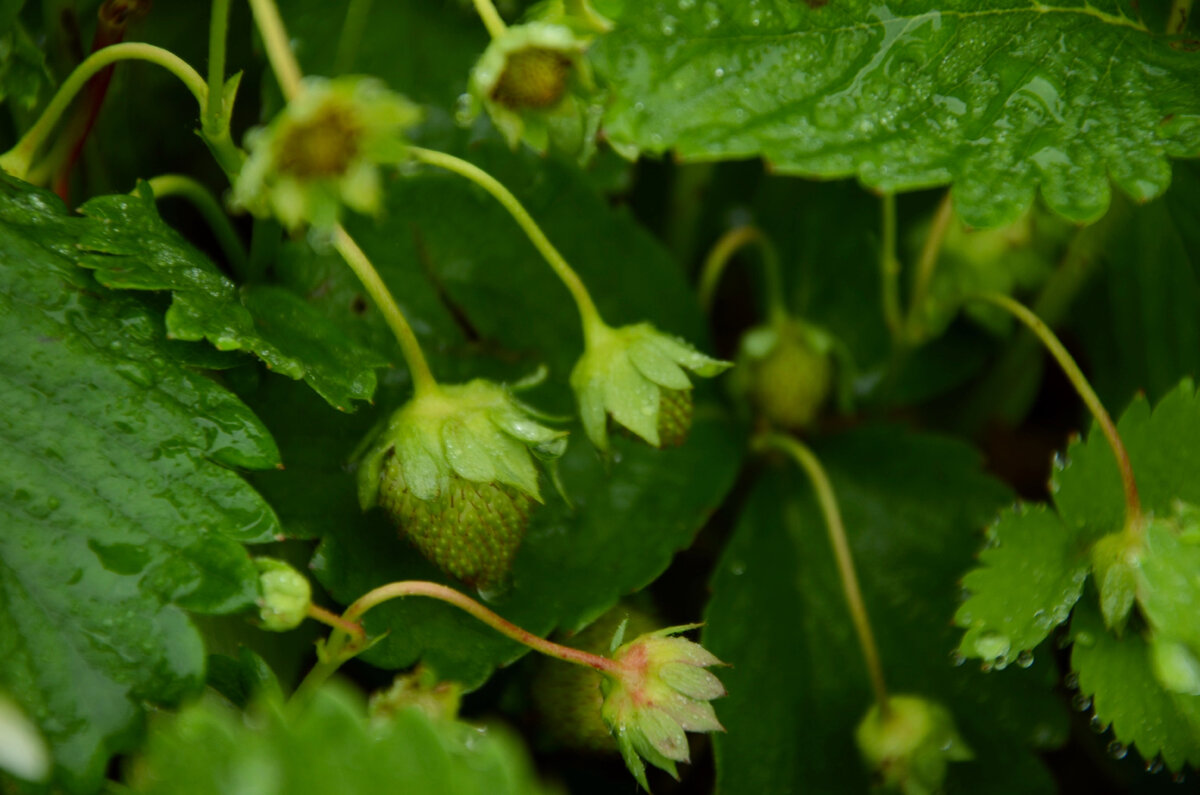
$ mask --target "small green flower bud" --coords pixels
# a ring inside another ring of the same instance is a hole
[[[259,572],[259,582],[262,595],[258,602],[260,618],[264,629],[277,632],[288,631],[298,626],[306,617],[311,601],[311,587],[308,579],[286,562],[266,557],[257,557],[254,562]]]
[[[653,446],[683,443],[690,429],[692,409],[691,394],[692,385],[684,370],[689,369],[703,376],[714,376],[733,365],[700,353],[686,343],[658,331],[648,322],[614,329],[605,327],[603,333],[598,333],[572,371],[570,381],[577,397],[582,423],[589,438],[602,452],[608,449],[607,418],[610,414],[614,421]]]
[[[541,658],[538,662],[531,695],[543,733],[554,746],[595,753],[614,753],[619,749],[601,714],[603,700],[601,692],[602,675],[596,671],[582,666],[567,664],[551,658]],[[659,626],[648,614],[634,607],[621,604],[607,612],[585,629],[565,641],[568,646],[596,654],[607,655],[611,650],[611,639],[623,623],[627,634],[639,634],[652,631]]]
[[[619,669],[606,674],[601,686],[603,697],[602,716],[615,739],[628,768],[641,785],[648,790],[643,759],[678,778],[675,762],[689,762],[689,750],[685,732],[724,731],[710,703],[712,699],[725,695],[725,689],[715,675],[704,669],[723,663],[699,644],[674,636],[700,625],[686,625],[668,628],[643,635],[619,647],[611,656]]]
[[[441,385],[431,393],[420,395],[398,410],[364,459],[359,472],[359,497],[364,510],[378,503],[393,519],[401,532],[429,559],[445,572],[484,591],[499,588],[507,576],[523,535],[533,503],[542,501],[532,455],[547,461],[564,453],[567,433],[544,426],[502,386],[480,379],[462,385]]]
[[[732,391],[748,400],[760,414],[772,424],[787,429],[797,430],[807,427],[817,416],[832,390],[835,371],[831,359],[832,340],[826,334],[796,319],[789,318],[781,323],[756,327],[743,336],[739,349],[736,368],[730,376]]]
[[[864,760],[885,788],[909,795],[932,795],[941,791],[949,762],[971,760],[973,753],[960,735],[948,710],[939,704],[917,696],[899,695],[888,698],[888,709],[885,715],[877,703],[870,708],[856,730],[856,742]]]
[[[305,223],[327,228],[339,220],[342,204],[362,213],[376,213],[381,208],[382,186],[378,165],[400,163],[408,156],[403,133],[421,118],[417,107],[373,78],[347,77],[329,79],[306,77],[302,90],[266,127],[252,129],[246,136],[249,155],[233,186],[232,203],[260,216],[274,216],[291,229]]]
[[[603,108],[589,68],[583,56],[590,40],[577,36],[568,26],[547,22],[533,22],[512,26],[492,41],[472,71],[469,86],[473,105],[469,117],[476,115],[480,107],[484,107],[498,129],[514,149],[522,139],[539,152],[552,148],[587,158],[592,151]]]

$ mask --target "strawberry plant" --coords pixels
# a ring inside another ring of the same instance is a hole
[[[1200,767],[1200,213],[1200,52],[1188,0],[1086,2],[786,0],[389,0],[151,3],[147,0],[0,0],[0,793],[563,792],[1184,793]]]

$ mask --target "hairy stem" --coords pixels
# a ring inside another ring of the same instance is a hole
[[[909,343],[919,341],[924,332],[924,322],[922,315],[945,238],[953,217],[951,193],[948,189],[936,211],[916,267],[905,326]]]
[[[1115,424],[1077,364],[1048,326],[1035,314],[1023,305],[1006,295],[995,293],[981,293],[966,298],[992,304],[1008,312],[1028,328],[1042,343],[1055,359],[1092,414],[1107,440],[1115,458],[1123,484],[1126,507],[1125,530],[1138,538],[1144,532],[1140,499],[1129,455],[1120,437]]]
[[[178,174],[167,174],[151,178],[148,183],[156,199],[160,199],[175,196],[185,199],[193,205],[207,223],[231,268],[243,279],[247,276],[247,254],[236,231],[218,201],[204,185],[190,177]]]
[[[253,15],[266,49],[269,61],[285,99],[290,101],[301,91],[302,72],[291,48],[285,28],[274,0],[249,0]]]
[[[345,612],[341,618],[352,626],[360,627],[359,621],[368,610],[390,600],[410,596],[418,596],[436,599],[455,606],[509,638],[533,650],[566,662],[588,667],[603,673],[618,671],[618,665],[609,658],[558,644],[540,637],[510,622],[463,593],[443,585],[425,581],[400,581],[381,586],[360,597]],[[365,636],[352,638],[341,627],[335,627],[321,653],[319,663],[313,667],[297,689],[293,700],[302,702],[325,681],[344,663],[365,649],[367,644]]]
[[[882,664],[859,584],[843,521],[833,488],[817,456],[803,443],[788,435],[768,433],[755,440],[755,447],[760,450],[775,449],[787,454],[805,471],[812,485],[825,520],[843,591],[863,656],[874,695],[882,716],[886,719],[890,711]]]
[[[699,299],[704,312],[710,312],[713,304],[717,287],[726,267],[736,252],[748,245],[757,245],[761,253],[766,282],[768,317],[772,324],[780,324],[788,317],[783,294],[781,267],[777,251],[762,231],[756,227],[742,226],[727,231],[716,243],[710,251],[703,266],[699,287]]]
[[[112,64],[122,60],[142,60],[162,66],[181,80],[197,100],[202,111],[206,105],[208,92],[204,80],[198,72],[175,54],[157,46],[141,43],[122,43],[109,46],[97,51],[81,62],[64,81],[37,121],[22,137],[12,149],[0,156],[0,168],[15,177],[25,178],[35,156],[79,91],[86,86],[91,77]]]
[[[538,225],[513,194],[491,175],[466,160],[444,153],[417,147],[410,147],[409,151],[416,160],[454,172],[477,184],[489,193],[509,212],[572,295],[580,313],[585,341],[590,341],[605,332],[607,328],[581,279],[549,240]]]
[[[334,74],[343,74],[352,70],[357,50],[361,41],[372,4],[372,0],[350,0],[344,17],[338,42],[333,71]]]
[[[882,226],[879,262],[881,277],[881,297],[884,319],[893,341],[898,342],[902,336],[904,323],[900,301],[900,291],[899,284],[901,269],[896,253],[897,243],[897,217],[895,193],[885,193],[881,198]]]
[[[428,394],[437,390],[437,383],[434,378],[415,335],[395,300],[369,259],[345,229],[339,224],[334,229],[334,246],[364,286],[374,302],[378,306],[396,337],[413,380],[416,396]]]
[[[501,36],[506,32],[507,28],[505,24],[491,0],[473,0],[474,6],[489,34],[491,38],[495,39]]]

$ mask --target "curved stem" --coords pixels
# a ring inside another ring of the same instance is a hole
[[[333,230],[334,246],[359,279],[383,314],[386,321],[396,337],[413,380],[415,394],[420,396],[437,390],[437,383],[430,369],[415,335],[391,293],[366,255],[339,223]]]
[[[269,61],[280,87],[285,100],[292,100],[301,90],[302,71],[291,49],[286,31],[274,0],[249,0],[253,15],[266,49]]]
[[[197,71],[173,53],[157,46],[136,42],[115,44],[102,48],[85,59],[69,75],[46,107],[41,116],[12,149],[0,156],[0,168],[17,178],[24,178],[38,150],[52,131],[64,112],[78,93],[94,75],[117,61],[126,60],[143,60],[162,66],[181,80],[197,100],[202,112],[206,105],[208,92],[204,80]]]
[[[361,41],[372,4],[372,0],[350,0],[343,21],[336,52],[334,63],[333,74],[342,74],[351,71],[359,45]]]
[[[904,324],[900,302],[899,280],[901,268],[896,254],[897,244],[897,219],[895,194],[887,193],[882,196],[882,223],[881,246],[879,260],[881,276],[882,294],[881,298],[885,322],[894,343],[901,339]]]
[[[495,39],[501,36],[506,32],[507,28],[491,0],[473,0],[475,8],[487,30],[491,38]]]
[[[447,586],[425,581],[400,581],[381,586],[360,597],[345,612],[341,618],[352,626],[360,627],[359,620],[370,609],[390,600],[410,596],[419,596],[436,599],[455,606],[513,640],[541,653],[563,661],[591,668],[602,673],[611,673],[618,670],[618,665],[608,658],[551,642],[513,624],[464,594]],[[341,628],[335,627],[321,653],[319,662],[312,668],[298,687],[292,700],[303,701],[325,681],[344,663],[365,649],[368,644],[365,636],[352,638]]]
[[[743,226],[729,230],[716,242],[706,258],[702,271],[699,288],[699,298],[702,309],[707,313],[711,311],[717,287],[725,269],[735,253],[744,246],[756,244],[761,252],[766,281],[768,316],[773,325],[786,321],[787,312],[783,296],[781,267],[777,251],[762,231],[756,227]]]
[[[509,212],[569,291],[576,302],[581,318],[585,341],[590,341],[605,332],[607,328],[580,277],[569,265],[561,254],[551,243],[538,225],[513,194],[491,175],[466,160],[444,153],[417,147],[410,147],[409,152],[418,160],[453,172],[477,184],[489,193]]]
[[[925,331],[922,313],[932,282],[944,240],[953,216],[951,193],[948,189],[935,212],[931,226],[917,263],[905,326],[909,342],[917,342]]]
[[[1139,495],[1130,459],[1113,420],[1078,366],[1062,344],[1047,325],[1029,309],[1006,295],[995,293],[981,293],[969,296],[965,299],[986,302],[1005,310],[1027,327],[1037,337],[1056,360],[1090,411],[1106,438],[1115,458],[1123,484],[1126,507],[1126,530],[1138,538],[1143,534],[1143,521]]]
[[[247,271],[247,254],[236,231],[218,201],[204,185],[189,176],[174,174],[167,174],[151,178],[148,182],[157,200],[176,195],[189,201],[201,215],[211,230],[229,264],[238,275],[245,278]]]
[[[864,659],[876,701],[884,719],[889,715],[889,703],[882,665],[857,577],[842,518],[832,486],[818,458],[807,446],[791,436],[770,433],[759,437],[754,444],[757,449],[776,449],[788,455],[805,471],[812,485],[825,520],[829,537],[834,553],[843,591]]]

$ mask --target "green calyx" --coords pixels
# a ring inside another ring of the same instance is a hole
[[[395,413],[362,462],[359,471],[359,496],[363,510],[379,504],[423,555],[449,575],[489,593],[503,588],[523,536],[533,504],[542,501],[533,457],[551,461],[565,451],[567,433],[543,426],[504,387],[482,379],[461,385],[440,386],[420,393]]]
[[[440,681],[432,669],[424,665],[418,665],[413,671],[396,676],[392,687],[372,694],[368,706],[368,713],[372,722],[378,724],[390,722],[401,712],[410,709],[417,709],[435,721],[454,721],[458,716],[463,686],[455,682]]]
[[[257,557],[254,561],[259,573],[261,597],[258,601],[259,613],[262,627],[270,631],[282,632],[294,629],[306,618],[311,601],[311,586],[307,578],[284,561],[266,557]]]
[[[792,430],[804,429],[814,421],[833,390],[835,369],[832,358],[833,340],[828,334],[796,318],[785,317],[778,321],[751,329],[742,337],[737,358],[737,365],[730,377],[730,387],[734,394],[747,400],[760,415],[773,425]]]
[[[274,216],[291,229],[306,223],[326,229],[339,221],[342,205],[366,214],[378,213],[382,204],[382,181],[378,166],[403,162],[408,155],[404,132],[420,120],[420,109],[403,97],[388,90],[381,81],[364,77],[310,78],[303,80],[303,89],[267,126],[251,130],[245,139],[249,155],[233,186],[232,203],[259,216]]]
[[[567,433],[538,423],[530,409],[515,399],[504,386],[478,378],[463,385],[440,385],[431,392],[418,395],[396,412],[364,458],[359,471],[359,498],[364,511],[377,503],[384,464],[392,460],[405,489],[419,500],[434,500],[447,490],[454,478],[478,484],[496,484],[510,487],[540,503],[541,499],[537,473],[531,454],[542,460],[554,460],[565,451]]]
[[[690,761],[686,732],[724,731],[709,701],[725,694],[725,689],[715,675],[704,669],[723,663],[699,644],[674,636],[700,625],[683,625],[651,632],[619,647],[611,655],[618,669],[607,674],[601,685],[603,697],[602,716],[613,736],[628,768],[641,785],[647,789],[644,760],[678,778],[676,763]]]
[[[860,753],[883,787],[910,795],[932,795],[942,790],[949,762],[971,760],[974,755],[959,733],[948,710],[938,703],[913,695],[897,695],[889,698],[886,712],[877,704],[872,705],[856,730],[855,737]]]
[[[707,377],[716,376],[733,364],[708,357],[682,341],[660,332],[647,322],[615,329],[600,325],[589,334],[586,350],[571,372],[570,383],[576,394],[582,422],[589,439],[602,451],[608,450],[607,424],[608,417],[654,447],[683,441],[691,422],[690,399],[691,382],[685,369]]]
[[[477,115],[480,107],[484,108],[506,140],[514,148],[523,140],[536,150],[543,152],[553,149],[587,159],[594,150],[594,140],[603,110],[602,98],[583,55],[590,43],[589,38],[578,35],[565,25],[548,22],[533,22],[510,27],[492,42],[472,70],[469,86],[472,103],[471,116]]]
[[[539,661],[531,694],[543,735],[554,746],[592,753],[615,753],[619,749],[602,716],[603,697],[601,691],[603,675],[587,667],[567,664],[550,658],[543,658]],[[648,613],[623,601],[573,637],[559,640],[570,647],[605,656],[612,650],[610,643],[619,626],[624,625],[627,633],[638,634],[652,631],[659,625]]]

